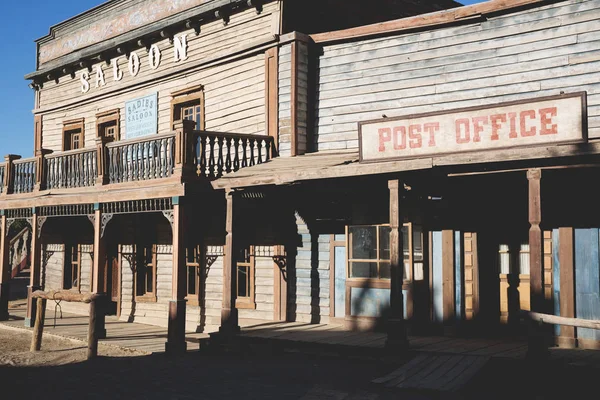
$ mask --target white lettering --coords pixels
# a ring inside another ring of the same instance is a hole
[[[105,86],[106,84],[104,73],[101,64],[97,64],[99,65],[96,65],[96,83],[95,87],[98,88],[101,86]]]
[[[87,93],[90,89],[90,85],[88,81],[89,77],[89,75],[87,71],[82,71],[80,78],[80,80],[82,87],[82,91],[83,93]]]
[[[151,69],[155,70],[160,66],[161,58],[161,54],[160,50],[156,44],[154,44],[150,47],[149,54],[149,64],[151,68]]]
[[[132,52],[130,55],[129,60],[129,71],[131,76],[134,77],[139,73],[140,67],[140,59],[136,52]]]
[[[122,80],[123,76],[123,73],[119,68],[118,64],[119,58],[116,58],[111,61],[111,62],[113,70],[113,77],[114,81],[118,81]]]
[[[174,61],[176,62],[180,61],[188,59],[187,58],[187,35],[185,34],[180,37],[174,37]]]

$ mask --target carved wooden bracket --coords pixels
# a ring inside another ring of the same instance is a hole
[[[171,226],[172,227],[174,223],[174,212],[171,210],[163,210],[162,212],[164,216],[169,222]]]
[[[274,262],[279,268],[282,274],[283,278],[287,281],[287,256],[283,255],[276,255],[272,257],[272,258]]]
[[[15,221],[15,219],[6,219],[6,228],[5,232],[6,236],[8,236],[10,228],[10,227]]]
[[[41,236],[43,226],[47,220],[48,217],[46,216],[40,216],[38,217],[37,218],[37,231],[36,233],[38,238],[42,237]]]
[[[101,239],[104,235],[105,229],[108,223],[114,216],[114,214],[110,213],[104,213],[102,214],[101,215],[101,234],[100,232]]]

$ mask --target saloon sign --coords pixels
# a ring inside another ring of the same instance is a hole
[[[570,95],[542,98],[524,102],[505,103],[492,106],[453,110],[444,112],[362,122],[359,123],[360,159],[363,162],[442,155],[452,153],[498,149],[503,148],[584,141],[586,137],[583,128],[583,113],[585,101],[585,92]]]

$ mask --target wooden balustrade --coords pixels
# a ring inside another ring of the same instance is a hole
[[[5,181],[6,167],[6,163],[0,163],[0,194],[5,193]]]
[[[94,186],[98,175],[97,160],[97,152],[95,148],[85,148],[46,156],[44,160],[45,164],[46,183],[45,188],[50,189],[76,188],[81,187]]]
[[[249,135],[202,131],[194,131],[194,122],[185,120],[174,124],[177,131],[140,138],[107,143],[107,138],[97,138],[95,147],[74,150],[53,154],[47,150],[39,150],[34,158],[22,159],[17,155],[6,155],[4,163],[0,163],[0,194],[25,193],[42,190],[51,190],[98,186],[128,182],[150,180],[173,177],[178,177],[183,181],[196,178],[216,179],[226,174],[251,166],[265,162],[276,156],[276,149],[273,137],[258,135]]]
[[[249,135],[202,131],[194,131],[195,139],[194,146],[195,156],[196,172],[198,176],[213,179],[219,178],[225,174],[238,171],[239,169],[263,163],[276,156],[276,150],[273,137],[261,135]]]
[[[175,134],[172,133],[158,135],[132,140],[127,140],[115,142],[106,145],[108,152],[107,156],[108,182],[112,184],[125,182],[149,180],[169,177],[173,175],[175,164]]]
[[[33,192],[36,183],[37,175],[36,176],[37,168],[37,158],[32,158],[15,160],[13,163],[13,172],[14,176],[13,191],[15,193],[26,193]]]

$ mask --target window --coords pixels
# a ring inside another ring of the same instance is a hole
[[[192,305],[198,305],[200,291],[201,271],[201,250],[199,245],[194,247],[190,247],[186,249],[187,286],[187,295],[188,303]]]
[[[69,289],[80,290],[81,268],[80,269],[81,261],[81,257],[80,246],[76,244],[65,244],[64,263],[63,288],[67,290]]]
[[[110,139],[110,141],[115,141],[120,139],[120,112],[118,109],[98,114],[96,116],[97,123],[96,124],[98,137],[104,137]]]
[[[349,278],[378,279],[387,280],[391,278],[390,235],[391,229],[389,225],[373,225],[369,226],[348,226],[348,274]],[[403,244],[403,277],[405,281],[412,280],[414,272],[414,280],[424,280],[424,269],[423,237],[422,229],[408,222],[402,226]]]
[[[194,87],[176,92],[172,94],[173,99],[171,103],[172,115],[172,127],[174,122],[184,120],[192,120],[196,122],[196,130],[205,130],[204,111],[204,96],[203,85]]]
[[[137,263],[135,272],[136,286],[136,299],[145,298],[154,301],[156,300],[156,245],[137,246]]]
[[[255,272],[255,263],[254,246],[249,246],[242,249],[240,252],[236,266],[236,283],[237,291],[236,308],[248,308],[252,309],[256,308],[255,299],[254,276]]]
[[[69,121],[64,123],[63,130],[63,151],[79,149],[84,147],[84,121],[85,120],[81,119]]]

